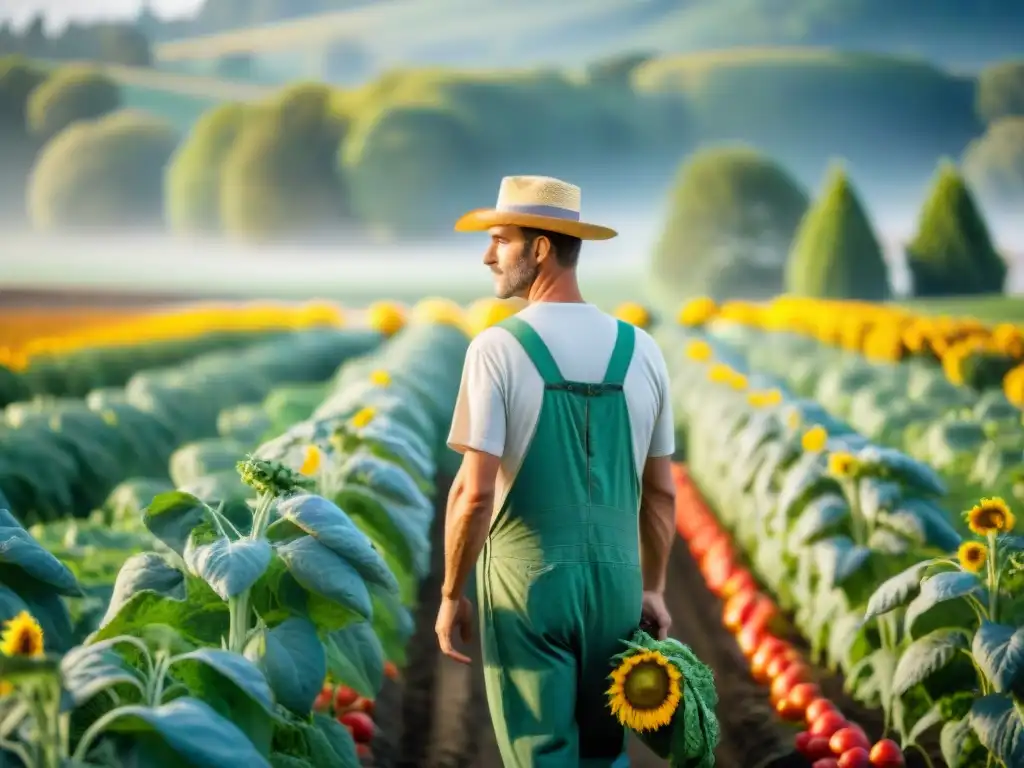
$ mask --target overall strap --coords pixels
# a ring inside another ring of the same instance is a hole
[[[616,341],[608,365],[603,383],[620,386],[623,384],[633,356],[635,341],[635,329],[633,325],[619,319]]]
[[[565,380],[548,348],[534,328],[522,319],[512,316],[498,324],[514,336],[519,342],[542,378],[546,385],[559,384]]]

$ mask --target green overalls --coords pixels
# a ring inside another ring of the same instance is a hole
[[[625,731],[611,715],[607,703],[611,656],[621,652],[640,622],[642,591],[638,538],[640,488],[635,465],[629,417],[622,386],[634,349],[634,326],[621,321],[603,384],[566,382],[541,337],[523,320],[513,317],[500,324],[518,339],[544,381],[545,391],[536,431],[509,494],[494,519],[476,572],[487,699],[503,761],[507,768],[557,768],[629,766],[624,750]]]

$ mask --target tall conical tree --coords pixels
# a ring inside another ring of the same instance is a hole
[[[988,229],[974,198],[955,166],[945,160],[939,167],[931,192],[920,213],[917,235],[907,247],[908,266],[913,278],[914,294],[920,296],[940,296],[1002,292],[1008,267],[993,245]]]
[[[786,290],[795,295],[837,299],[884,300],[890,296],[888,269],[880,246],[867,215],[848,177],[841,167],[835,165],[830,169],[824,192],[808,211],[797,232],[786,269]]]

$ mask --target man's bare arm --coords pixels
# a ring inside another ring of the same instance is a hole
[[[466,451],[456,482],[460,486],[450,494],[445,529],[445,576],[441,595],[448,600],[462,597],[466,582],[482,550],[488,534],[495,497],[495,485],[500,459],[490,454],[470,449]]]
[[[647,458],[642,478],[641,501],[639,524],[642,575],[644,592],[664,593],[666,584],[668,562],[673,541],[676,534],[675,519],[675,485],[672,473],[671,456]]]

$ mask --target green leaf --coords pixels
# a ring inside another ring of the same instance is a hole
[[[166,625],[175,628],[182,637],[195,645],[217,645],[227,632],[229,620],[227,605],[204,581],[190,576],[186,582],[185,595],[178,599],[147,590],[137,593],[122,605],[119,611],[101,626],[89,639],[90,643],[122,635],[140,636],[150,624]]]
[[[375,699],[380,690],[383,679],[384,658],[382,646],[371,625],[365,622],[359,622],[330,633],[324,643],[326,652],[328,670],[334,679],[350,687],[366,698]]]
[[[972,651],[975,659],[981,670],[992,683],[996,692],[1003,693],[1010,691],[1024,675],[1024,627],[1016,628],[984,620],[973,638]]]
[[[881,514],[891,511],[899,501],[903,493],[902,487],[896,482],[882,480],[868,476],[860,479],[857,486],[859,496],[860,512],[866,520],[875,522]]]
[[[102,691],[122,685],[129,685],[144,694],[144,686],[136,672],[126,665],[123,659],[106,644],[102,646],[77,646],[63,656],[60,663],[64,686],[73,699],[75,706],[81,706]]]
[[[369,619],[372,615],[372,605],[366,584],[358,572],[344,559],[309,535],[278,546],[276,551],[298,583],[311,592],[323,596],[361,619]]]
[[[943,727],[940,734],[940,747],[943,759],[950,768],[966,768],[970,747],[970,737],[975,735],[969,717],[947,722]]]
[[[961,629],[941,629],[932,632],[910,644],[903,652],[896,668],[893,683],[893,688],[896,695],[901,696],[950,663],[959,652],[968,647],[968,635]]]
[[[177,760],[168,760],[164,765],[185,764],[199,768],[218,768],[234,765],[258,768],[271,765],[239,728],[216,712],[204,702],[190,697],[184,697],[154,708],[134,705],[120,707],[106,715],[106,730],[136,738],[143,736],[156,737],[177,756]]]
[[[869,549],[855,544],[848,536],[836,536],[816,543],[813,548],[815,560],[820,576],[826,585],[832,587],[840,585],[856,573],[867,561],[871,553]]]
[[[83,595],[82,589],[72,573],[62,562],[36,542],[23,527],[0,527],[0,581],[17,586],[19,580],[30,578],[48,586],[58,593],[68,597],[78,597]]]
[[[220,537],[209,543],[196,543],[194,537],[190,536],[183,555],[185,562],[192,573],[207,582],[222,599],[227,600],[245,592],[263,575],[271,561],[272,551],[270,543],[264,539],[244,539],[233,541],[225,537]]]
[[[954,571],[935,574],[921,582],[920,592],[907,608],[905,616],[905,625],[908,632],[917,618],[935,606],[948,601],[976,595],[980,593],[981,587],[979,579],[973,574],[961,571]]]
[[[940,705],[936,703],[921,717],[916,721],[914,725],[906,735],[901,745],[904,750],[912,744],[916,744],[926,732],[935,727],[941,725],[946,721]]]
[[[337,757],[337,761],[330,764],[339,768],[356,768],[363,764],[358,755],[355,742],[350,731],[335,719],[319,713],[313,713],[313,724],[323,735],[328,745]]]
[[[291,522],[288,538],[299,532],[306,533],[349,562],[366,581],[396,592],[398,591],[398,582],[380,554],[372,545],[369,539],[339,507],[321,496],[309,494],[299,494],[278,502],[277,511],[281,518],[268,529],[268,538],[274,539],[286,530],[280,527]]]
[[[869,600],[865,614],[865,620],[883,615],[909,603],[913,596],[919,591],[921,576],[926,569],[936,561],[927,560],[916,564],[902,572],[888,579],[877,588]]]
[[[111,621],[132,597],[143,591],[151,591],[180,600],[185,598],[185,579],[183,573],[169,564],[163,556],[154,552],[143,552],[131,556],[125,561],[117,575],[106,613],[99,626],[103,626]]]
[[[158,494],[143,512],[142,521],[151,533],[179,555],[184,556],[185,549],[192,530],[201,524],[210,521],[210,511],[204,502],[192,494],[180,491]]]
[[[304,618],[294,617],[271,629],[259,631],[245,648],[245,656],[259,665],[279,703],[299,715],[308,715],[315,699],[322,688],[327,672],[325,653],[313,623]]]
[[[982,745],[996,756],[1007,766],[1024,766],[1024,722],[1019,711],[1011,697],[992,693],[978,699],[971,708],[969,720]]]
[[[894,515],[908,514],[914,517],[923,529],[924,535],[924,544],[934,550],[944,553],[951,553],[956,551],[961,542],[961,536],[950,523],[948,514],[929,499],[917,498],[911,498],[902,500],[898,509],[894,511]]]
[[[0,654],[0,679],[13,683],[55,677],[59,674],[59,657],[53,654],[47,654],[43,657],[9,656]]]
[[[171,667],[192,662],[207,667],[215,672],[226,681],[234,685],[269,715],[274,716],[274,702],[270,687],[260,669],[250,660],[241,655],[224,650],[209,648],[201,648],[172,658]]]
[[[814,542],[823,535],[830,532],[835,533],[836,527],[849,518],[849,507],[844,497],[836,493],[826,493],[809,502],[797,519],[789,539],[789,547],[794,550],[807,544]]]

